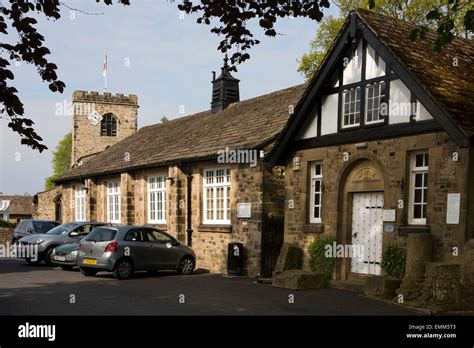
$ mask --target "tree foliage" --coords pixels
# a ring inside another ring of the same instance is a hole
[[[304,75],[308,80],[313,76],[336,38],[349,12],[357,8],[365,8],[381,14],[410,22],[416,25],[408,40],[424,39],[428,29],[437,30],[438,36],[433,47],[435,51],[441,50],[443,46],[451,42],[455,35],[466,37],[471,37],[473,32],[472,4],[471,0],[400,0],[337,0],[334,4],[340,8],[339,17],[328,16],[323,19],[316,31],[315,37],[310,44],[310,51],[302,56],[299,61],[298,71]]]
[[[72,144],[72,133],[70,132],[65,135],[65,136],[58,144],[53,154],[52,164],[53,168],[53,175],[47,178],[46,177],[45,189],[47,190],[51,189],[55,187],[54,180],[58,178],[66,172],[70,167],[71,162]]]
[[[62,6],[72,9],[61,0],[1,0],[0,5],[0,100],[0,118],[8,120],[8,126],[21,137],[21,143],[41,152],[47,148],[42,142],[42,137],[33,129],[34,121],[24,115],[24,106],[13,83],[15,77],[10,68],[13,63],[20,61],[34,65],[42,81],[47,83],[50,91],[63,93],[65,85],[57,75],[57,66],[48,60],[49,50],[44,44],[46,38],[36,30],[37,21],[35,17],[42,16],[51,20],[58,20],[62,17],[60,11]],[[235,0],[206,0],[196,1],[182,0],[178,5],[179,9],[188,14],[198,14],[197,23],[212,26],[211,32],[223,37],[217,47],[221,52],[235,51],[231,56],[231,70],[236,70],[236,66],[250,58],[249,50],[260,42],[248,28],[246,24],[253,20],[257,21],[265,36],[275,37],[277,33],[275,26],[279,19],[291,17],[301,17],[321,21],[323,17],[323,10],[331,5],[330,0],[267,0],[263,1]],[[463,28],[472,33],[474,19],[471,0],[433,0],[440,5],[432,7],[424,20],[413,34],[413,39],[424,36],[428,24],[436,27],[439,35],[437,46],[441,47],[452,39],[458,27],[458,19],[462,22]],[[347,6],[379,7],[402,16],[418,6],[432,1],[424,0],[338,0],[342,13],[347,13]],[[316,43],[314,50],[321,53],[335,31],[334,25],[328,20],[325,25],[328,34],[321,34],[321,47]],[[131,0],[96,0],[96,3],[129,5]],[[7,42],[7,36],[18,38],[15,42]],[[315,53],[314,57],[316,62],[321,59],[321,54]],[[303,58],[308,66],[312,60]]]

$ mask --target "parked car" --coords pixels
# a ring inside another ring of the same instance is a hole
[[[13,244],[23,237],[32,235],[37,234],[42,234],[46,233],[50,230],[59,225],[60,223],[56,221],[46,220],[38,220],[26,219],[21,221],[20,221],[16,227],[13,232],[12,243]]]
[[[47,265],[53,265],[51,259],[51,255],[55,247],[61,245],[79,241],[90,233],[95,227],[107,225],[107,223],[99,222],[73,222],[61,224],[52,229],[45,234],[38,234],[21,238],[18,242],[17,245],[24,248],[33,246],[37,247],[37,256],[34,260],[30,257],[25,257],[26,261],[31,264],[37,264],[44,260]]]
[[[143,270],[154,272],[161,270],[175,270],[180,274],[191,274],[195,267],[196,256],[191,248],[182,244],[170,235],[160,230],[154,228],[137,226],[117,226],[113,227],[101,227],[97,228],[79,243],[80,249],[77,261],[81,272],[86,276],[94,276],[99,271],[113,272],[115,279],[129,279],[134,272]]]
[[[51,262],[56,265],[60,266],[63,270],[72,270],[77,264],[77,258],[79,250],[79,242],[73,242],[75,243],[64,244],[54,248],[51,254]]]

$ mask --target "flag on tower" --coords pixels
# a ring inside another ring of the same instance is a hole
[[[105,50],[104,61],[103,70],[103,74],[105,85],[105,90],[107,90],[107,53]]]

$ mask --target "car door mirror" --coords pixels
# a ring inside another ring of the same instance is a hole
[[[70,232],[69,236],[71,237],[75,237],[79,236],[79,232],[75,231],[71,232]]]
[[[27,228],[26,231],[28,233],[33,233],[33,229],[31,228]]]
[[[181,243],[179,241],[175,240],[174,240],[170,243],[174,246],[179,246]]]

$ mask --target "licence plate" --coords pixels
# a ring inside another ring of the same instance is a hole
[[[65,257],[59,256],[54,256],[54,260],[60,261],[64,261],[67,259]]]
[[[93,259],[84,259],[83,262],[85,264],[95,264],[93,265],[97,264],[97,260]]]

